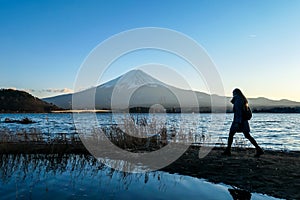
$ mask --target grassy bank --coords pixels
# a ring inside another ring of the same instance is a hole
[[[172,173],[186,175],[200,178],[204,178],[212,182],[223,183],[246,190],[250,192],[256,192],[270,195],[276,197],[287,199],[300,199],[300,194],[298,190],[300,187],[300,152],[274,151],[267,151],[259,158],[254,158],[255,150],[239,144],[233,149],[232,156],[229,157],[220,155],[224,149],[223,147],[216,147],[211,150],[208,155],[203,158],[199,158],[199,152],[204,144],[210,138],[205,135],[199,135],[198,139],[195,139],[194,134],[180,134],[172,129],[167,129],[163,126],[156,124],[149,124],[146,126],[136,126],[131,121],[127,121],[122,128],[115,126],[110,126],[102,129],[100,135],[98,130],[94,130],[89,134],[81,136],[92,141],[102,141],[104,136],[109,138],[111,142],[123,149],[133,152],[146,152],[158,150],[166,145],[171,141],[182,141],[188,143],[192,143],[196,141],[197,145],[192,145],[180,158],[170,165],[160,170]],[[23,130],[16,132],[5,130],[0,131],[0,157],[11,155],[37,155],[39,154],[61,156],[74,154],[92,157],[79,138],[78,134],[67,134],[63,133],[54,135],[44,134],[35,129],[28,131]],[[155,133],[150,137],[143,138],[142,136],[147,136],[148,132]],[[140,136],[134,137],[127,133]]]

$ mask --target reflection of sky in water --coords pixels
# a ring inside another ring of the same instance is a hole
[[[24,156],[16,155],[2,155],[0,162],[1,167],[0,172],[0,193],[1,199],[51,199],[59,197],[61,199],[146,199],[232,199],[228,190],[228,186],[212,184],[203,180],[186,176],[176,175],[159,171],[147,173],[138,173],[134,174],[116,171],[98,162],[90,156],[76,155],[68,155],[60,156],[54,155],[28,155]],[[252,199],[275,199],[273,198],[259,194],[252,194]]]
[[[265,148],[269,148],[281,150],[300,150],[300,114],[262,114],[254,113],[251,122],[250,120],[251,133],[260,145]],[[227,141],[226,140],[233,116],[232,114],[227,114],[223,126],[214,127],[210,114],[182,114],[167,114],[162,115],[156,114],[157,121],[166,124],[167,128],[178,130],[183,127],[192,132],[199,138],[203,134],[208,135],[213,143],[216,143],[225,145]],[[73,122],[72,114],[0,114],[0,119],[2,123],[6,117],[14,119],[20,119],[27,117],[37,122],[37,123],[25,125],[13,123],[12,124],[0,123],[0,131],[9,130],[13,133],[18,131],[20,132],[24,129],[36,129],[47,135],[53,135],[60,133],[72,134],[76,132]],[[105,126],[114,123],[121,123],[125,115],[122,114],[113,116],[110,114],[107,113],[103,114],[96,114],[98,126]],[[242,133],[237,133],[236,138],[238,142],[243,143],[247,146],[252,147],[250,143],[244,138]],[[133,115],[136,119],[146,117],[149,121],[151,117],[149,114],[140,114],[138,115]],[[83,121],[85,114],[82,114]],[[89,121],[84,122],[89,125]],[[218,114],[214,114],[214,116],[218,116]]]

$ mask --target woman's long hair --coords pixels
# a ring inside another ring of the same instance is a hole
[[[247,99],[241,91],[241,90],[237,88],[233,90],[233,94],[236,95],[240,96],[243,100],[245,105],[249,104],[248,103],[248,100]]]

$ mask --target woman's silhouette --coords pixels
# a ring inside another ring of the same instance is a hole
[[[248,102],[246,98],[243,94],[240,89],[234,89],[233,92],[233,97],[231,101],[233,105],[234,118],[230,129],[228,140],[228,145],[226,149],[223,153],[223,155],[231,155],[231,147],[233,140],[233,136],[238,132],[243,132],[244,136],[255,146],[256,150],[255,158],[256,157],[258,157],[264,153],[255,140],[250,134],[250,127],[248,121],[245,117],[245,113],[248,105]]]

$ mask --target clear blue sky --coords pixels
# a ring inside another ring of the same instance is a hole
[[[58,95],[61,91],[68,92],[73,86],[77,72],[84,59],[94,47],[104,40],[113,35],[126,30],[141,27],[160,27],[172,29],[183,33],[194,39],[204,47],[214,62],[222,78],[226,94],[231,96],[231,91],[236,87],[241,88],[248,97],[254,97],[263,96],[274,99],[288,99],[300,101],[300,11],[300,1],[269,0],[245,1],[226,1],[208,0],[204,1],[148,0],[109,0],[105,1],[77,0],[28,0],[24,1],[6,0],[0,0],[0,88],[14,88],[26,90],[39,97]],[[113,78],[117,74],[111,74]],[[198,89],[195,84],[194,89]]]

